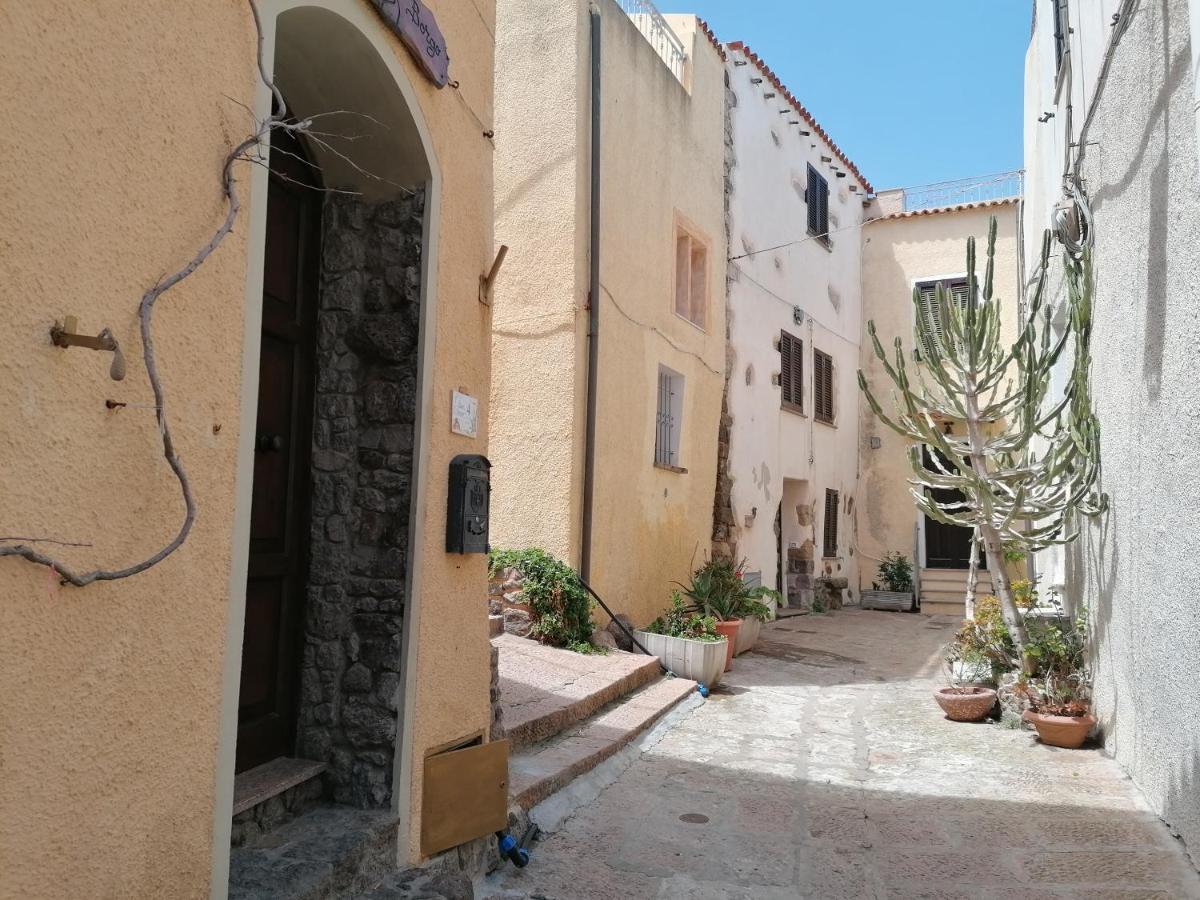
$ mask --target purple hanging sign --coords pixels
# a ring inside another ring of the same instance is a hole
[[[449,79],[449,60],[445,39],[432,12],[419,0],[370,0],[388,25],[397,35],[433,83],[440,88],[445,86]]]

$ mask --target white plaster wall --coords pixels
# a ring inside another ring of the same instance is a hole
[[[801,116],[779,114],[790,105],[782,96],[763,97],[774,88],[752,60],[746,65],[733,64],[749,57],[735,49],[726,64],[735,105],[731,110],[734,142],[730,227],[731,370],[728,408],[733,419],[730,460],[736,551],[747,558],[748,570],[762,570],[764,585],[775,585],[778,553],[773,525],[786,479],[807,481],[807,498],[814,511],[808,537],[814,538],[817,571],[850,577],[852,590],[857,587],[857,565],[853,555],[853,507],[857,492],[858,396],[856,377],[861,317],[860,236],[865,185],[851,174],[839,179],[821,156],[831,157],[844,171],[844,166],[811,126],[786,124]],[[780,355],[775,345],[782,329],[804,341],[804,416],[781,408],[780,387],[771,382],[780,369]],[[807,208],[803,198],[808,162],[828,178],[832,250],[807,234]],[[813,420],[813,346],[834,357],[836,428]],[[839,559],[820,560],[825,489],[840,491]],[[802,534],[789,493],[784,515],[785,548]],[[797,305],[803,312],[803,323],[797,325],[792,312]],[[848,191],[849,184],[858,184],[858,194]]]
[[[1096,711],[1103,726],[1106,748],[1128,770],[1153,807],[1182,836],[1195,861],[1200,855],[1200,726],[1195,689],[1200,676],[1200,605],[1196,601],[1195,559],[1200,552],[1200,539],[1195,524],[1200,507],[1194,488],[1200,457],[1200,385],[1197,373],[1200,220],[1188,11],[1186,0],[1140,2],[1115,53],[1108,82],[1100,96],[1083,170],[1096,217],[1096,285],[1092,380],[1095,410],[1101,422],[1102,486],[1112,498],[1108,516],[1089,527],[1062,560],[1071,595],[1088,605],[1092,624]],[[1045,201],[1026,208],[1025,233],[1040,231],[1058,187],[1062,164],[1050,168],[1041,149],[1046,139],[1027,136],[1028,183]],[[1108,34],[1109,9],[1071,3],[1078,26],[1074,38],[1087,40],[1084,70],[1073,73],[1090,90]],[[1026,119],[1046,98],[1044,70],[1053,65],[1053,48],[1046,45],[1048,0],[1038,0],[1039,19],[1028,66]],[[1037,560],[1040,572],[1054,574],[1053,561]]]

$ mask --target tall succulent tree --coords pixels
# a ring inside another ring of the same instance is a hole
[[[914,340],[921,353],[921,365],[910,365],[900,338],[896,337],[891,360],[878,338],[873,320],[867,325],[874,352],[895,389],[893,411],[885,411],[860,369],[857,378],[868,403],[881,421],[910,441],[911,489],[918,508],[935,521],[973,529],[985,553],[1005,621],[1020,651],[1028,640],[1004,564],[1005,544],[1031,551],[1072,541],[1078,534],[1074,513],[1095,517],[1107,509],[1107,496],[1096,490],[1099,470],[1099,424],[1091,408],[1089,385],[1091,314],[1093,280],[1090,250],[1064,255],[1069,323],[1055,336],[1045,290],[1051,234],[1044,235],[1040,272],[1015,342],[1006,348],[1001,337],[1001,301],[993,292],[997,225],[994,216],[989,223],[986,266],[982,286],[977,281],[975,239],[967,241],[968,296],[956,300],[939,286],[931,305],[914,289]],[[1074,358],[1062,396],[1050,397],[1051,372],[1069,346]],[[961,501],[938,501],[931,491],[960,491]],[[961,423],[963,435],[946,434],[946,423]]]

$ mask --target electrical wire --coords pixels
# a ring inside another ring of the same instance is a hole
[[[608,298],[614,308],[627,320],[633,324],[647,331],[657,334],[668,344],[677,351],[697,359],[706,369],[724,380],[725,373],[713,367],[700,355],[679,345],[664,332],[655,326],[639,321],[627,313],[618,303],[607,287],[601,284],[601,290]]]

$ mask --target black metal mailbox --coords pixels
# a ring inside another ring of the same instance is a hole
[[[490,462],[485,456],[472,454],[461,454],[452,459],[449,466],[449,476],[446,550],[450,553],[487,553],[489,549]]]

